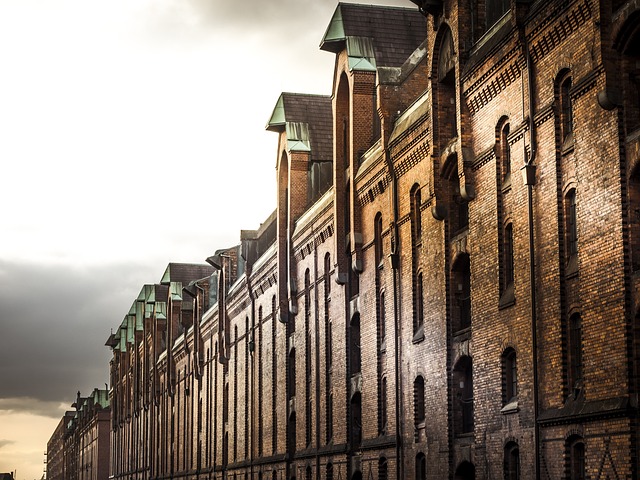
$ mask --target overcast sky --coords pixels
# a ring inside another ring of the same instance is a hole
[[[0,231],[0,315],[2,346],[0,350],[0,472],[15,471],[20,480],[40,479],[47,441],[78,390],[84,395],[108,382],[109,350],[103,345],[112,328],[117,328],[144,283],[158,283],[168,262],[201,262],[217,249],[238,243],[240,229],[256,229],[275,207],[275,171],[277,135],[264,129],[281,91],[331,94],[334,56],[317,48],[338,2],[327,0],[0,0],[0,204],[3,210]],[[363,3],[416,7],[408,0],[367,0]]]

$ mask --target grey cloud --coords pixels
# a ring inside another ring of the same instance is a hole
[[[164,266],[154,271],[149,267],[131,264],[91,267],[47,266],[13,263],[0,260],[0,321],[3,331],[3,341],[0,350],[0,399],[26,397],[45,402],[72,403],[77,391],[88,394],[96,387],[102,387],[108,380],[108,363],[111,355],[104,343],[113,327],[117,327],[143,284],[158,281]],[[28,401],[20,407],[19,401],[11,408],[28,408]]]
[[[54,401],[44,401],[27,397],[21,397],[17,398],[0,398],[0,412],[7,413],[25,413],[54,418],[60,418],[64,410],[72,410],[70,406],[71,400],[68,404],[64,404]],[[14,443],[5,439],[6,444]],[[0,449],[2,446],[2,440],[0,440]]]
[[[0,448],[1,448],[8,445],[14,444],[15,442],[10,440],[0,439]]]

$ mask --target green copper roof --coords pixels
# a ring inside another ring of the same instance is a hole
[[[288,151],[303,151],[307,152],[311,151],[308,124],[304,123],[288,122],[286,123],[287,145]]]
[[[284,94],[281,94],[278,100],[270,118],[267,124],[267,128],[285,125],[286,120],[284,104]]]
[[[136,331],[143,331],[144,329],[144,304],[141,302],[136,301],[135,303],[134,301],[135,309],[136,327]]]
[[[170,288],[171,300],[182,300],[182,282],[170,282]]]
[[[345,39],[345,33],[341,10],[340,5],[338,5],[331,20],[323,38],[322,43],[326,43],[331,42],[340,41]]]
[[[156,319],[167,319],[167,307],[166,302],[156,302],[155,305],[155,313]]]

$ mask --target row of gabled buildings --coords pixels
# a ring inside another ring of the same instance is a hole
[[[640,332],[637,291],[640,261],[640,5],[637,0],[488,0],[484,1],[414,0],[404,8],[339,3],[319,46],[336,57],[331,96],[282,93],[266,126],[278,136],[276,210],[255,230],[241,231],[239,245],[219,250],[200,265],[169,264],[158,284],[144,285],[118,329],[111,336],[111,476],[116,479],[476,479],[638,479],[640,468],[638,409]]]
[[[88,397],[81,397],[78,391],[76,400],[71,406],[74,410],[66,411],[56,427],[47,445],[46,458],[46,480],[102,480],[108,478],[110,469],[110,418],[109,389],[95,389]]]

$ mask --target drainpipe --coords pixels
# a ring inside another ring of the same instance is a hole
[[[540,461],[539,428],[538,419],[539,415],[538,388],[538,362],[537,339],[537,318],[535,278],[535,255],[533,205],[533,187],[535,183],[536,167],[534,163],[536,156],[535,128],[533,95],[534,83],[531,55],[524,28],[521,26],[520,34],[526,62],[528,95],[530,143],[530,152],[527,154],[526,145],[523,146],[525,163],[521,170],[523,181],[527,188],[528,221],[529,239],[529,268],[531,319],[532,351],[533,402],[534,430],[535,479],[540,480]]]
[[[396,430],[396,459],[397,463],[396,474],[396,480],[404,480],[404,454],[402,446],[401,411],[402,406],[400,396],[401,386],[400,363],[401,358],[399,341],[401,330],[401,325],[399,311],[399,280],[398,221],[399,213],[397,189],[397,179],[388,146],[385,150],[385,157],[387,165],[391,178],[391,190],[393,213],[393,219],[391,237],[391,251],[389,255],[393,272],[393,294],[394,316],[394,337],[395,365],[394,369],[395,385],[395,398],[396,410],[395,414]]]

